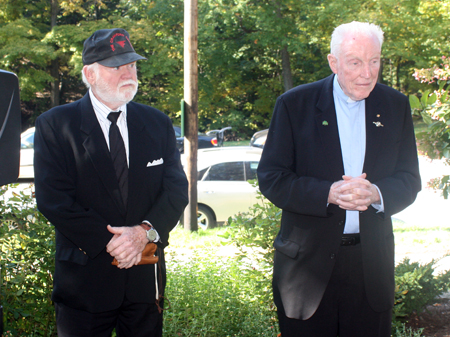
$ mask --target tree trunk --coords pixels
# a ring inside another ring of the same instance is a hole
[[[51,85],[51,107],[59,106],[60,102],[60,86],[59,65],[59,61],[56,57],[56,59],[52,60],[50,68],[50,73],[53,78]],[[52,31],[57,24],[57,17],[59,6],[58,0],[51,0],[51,27]]]
[[[379,70],[377,82],[379,83],[383,83],[383,76],[384,60],[382,59],[380,59],[380,68]]]
[[[51,67],[50,72],[53,79],[51,83],[51,107],[59,106],[60,102],[60,90],[59,69],[59,63],[58,59],[56,59],[51,61]]]
[[[198,227],[197,218],[197,162],[198,136],[198,56],[197,52],[198,44],[198,4],[197,0],[184,0],[184,82],[185,122],[184,153],[186,157],[186,168],[185,170],[189,184],[188,192],[189,196],[189,202],[184,213],[184,229],[191,231],[197,231]]]
[[[284,87],[285,92],[293,88],[293,84],[292,73],[290,63],[290,58],[287,46],[284,46],[282,50],[281,49],[282,63],[282,75]]]

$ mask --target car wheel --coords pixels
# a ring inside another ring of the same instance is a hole
[[[212,211],[207,207],[202,205],[198,205],[198,216],[197,214],[198,220],[198,228],[204,230],[214,228],[216,225],[216,220],[214,215]]]

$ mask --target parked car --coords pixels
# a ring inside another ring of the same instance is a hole
[[[198,137],[198,148],[200,149],[207,148],[211,148],[217,146],[218,142],[216,136],[214,135],[207,135],[199,132]],[[184,152],[184,137],[181,136],[181,126],[177,126],[173,126],[174,129],[177,141],[177,147],[181,154],[182,153]]]
[[[34,136],[35,128],[33,127],[22,133],[21,138],[20,164],[19,179],[34,179],[33,159],[34,155]],[[199,148],[208,148],[217,146],[217,138],[214,136],[210,136],[199,134],[198,143]],[[182,154],[184,147],[184,137],[181,137],[181,130],[179,126],[173,126],[177,139],[177,147]]]
[[[221,147],[210,149],[199,150],[197,162],[198,176],[197,190],[198,192],[198,224],[199,228],[207,229],[215,227],[218,222],[225,222],[229,217],[239,213],[247,211],[253,205],[257,203],[257,188],[251,185],[248,180],[256,179],[256,172],[262,153],[262,149],[254,147],[244,146],[238,146],[234,147]],[[186,167],[185,162],[186,158],[182,157],[183,166]]]
[[[262,148],[264,147],[267,138],[268,130],[269,129],[265,129],[257,132],[255,132],[250,141],[250,146]]]
[[[34,179],[33,156],[34,158],[34,136],[35,128],[33,127],[28,129],[21,134],[21,141],[20,158],[19,179],[23,180],[24,179]]]

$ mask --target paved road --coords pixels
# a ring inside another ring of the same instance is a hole
[[[394,218],[403,221],[406,225],[415,226],[420,228],[433,227],[450,228],[450,218],[449,214],[450,206],[450,199],[445,200],[439,193],[427,188],[427,182],[432,178],[446,174],[450,174],[450,166],[445,165],[442,161],[435,161],[431,162],[427,159],[423,157],[419,157],[419,162],[422,181],[422,190],[418,195],[416,201],[410,206],[401,212],[395,215]],[[401,261],[405,256],[409,257],[411,261],[428,262],[433,258],[441,257],[446,253],[450,253],[450,242],[448,242],[447,249],[442,251],[436,251],[431,248],[427,251],[407,252],[409,253],[399,252],[396,256],[397,262]],[[436,272],[438,272],[450,269],[450,256],[439,261],[437,265]]]

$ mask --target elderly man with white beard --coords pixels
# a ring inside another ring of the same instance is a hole
[[[164,249],[168,244],[169,233],[176,224],[187,203],[187,181],[182,168],[171,121],[165,114],[151,107],[132,102],[138,88],[136,61],[146,59],[136,53],[125,29],[99,29],[84,42],[82,77],[89,90],[82,99],[47,111],[36,119],[34,168],[35,172],[36,198],[39,209],[55,227],[56,241],[54,284],[52,299],[55,303],[58,336],[111,336],[114,328],[118,336],[161,336],[163,320],[163,297],[166,280]]]

